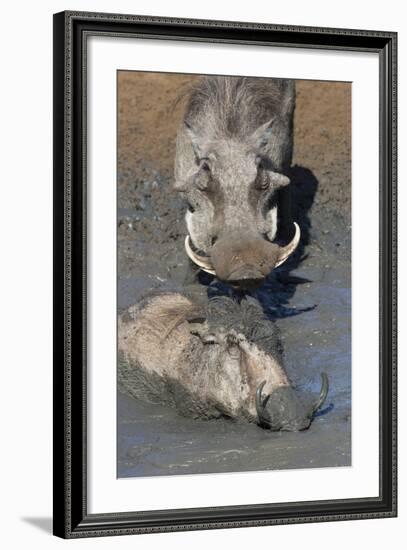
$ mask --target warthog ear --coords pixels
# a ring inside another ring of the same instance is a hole
[[[192,146],[196,159],[199,160],[202,156],[202,151],[199,142],[198,137],[196,133],[192,127],[188,122],[184,120],[184,125],[187,135],[190,137]]]
[[[286,176],[280,173],[274,172],[275,171],[270,171],[269,173],[271,182],[274,188],[278,188],[283,187],[289,184],[290,183],[290,179]]]
[[[265,123],[258,127],[253,133],[251,137],[252,142],[254,143],[256,148],[261,149],[265,148],[267,146],[272,135],[272,126],[274,122],[275,118],[275,117],[269,120]]]

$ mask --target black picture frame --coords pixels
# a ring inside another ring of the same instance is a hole
[[[396,317],[397,287],[396,168],[397,34],[393,32],[274,25],[221,21],[183,19],[67,11],[54,14],[54,353],[54,535],[66,538],[253,526],[294,523],[393,517],[397,515],[397,464]],[[380,387],[380,496],[376,498],[357,498],[337,500],[135,512],[123,513],[89,514],[87,510],[87,474],[86,451],[87,442],[86,303],[87,292],[86,197],[86,43],[88,37],[101,33],[111,36],[137,36],[167,40],[199,41],[372,52],[379,53],[380,73],[380,208]]]

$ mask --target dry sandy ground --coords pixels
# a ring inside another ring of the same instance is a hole
[[[255,426],[241,426],[226,420],[201,422],[181,417],[174,411],[118,395],[118,476],[163,475],[350,465],[351,361],[350,215],[351,195],[351,84],[298,81],[295,118],[295,150],[291,177],[294,197],[295,218],[301,225],[303,240],[299,254],[271,276],[259,290],[253,293],[269,316],[277,321],[281,331],[287,371],[295,384],[306,391],[318,391],[321,370],[327,371],[330,381],[330,392],[325,413],[316,418],[309,430],[299,433],[271,433]],[[121,312],[153,288],[180,289],[186,266],[186,257],[183,247],[185,232],[183,205],[171,188],[176,132],[182,118],[183,101],[175,102],[197,76],[120,72],[119,76],[118,97],[119,134],[118,139],[118,307]],[[293,284],[286,277],[287,273],[313,281],[305,284]],[[215,281],[206,281],[208,294],[222,292]]]

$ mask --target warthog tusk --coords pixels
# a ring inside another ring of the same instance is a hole
[[[290,243],[283,247],[280,247],[279,258],[275,266],[276,268],[286,261],[289,256],[294,252],[298,245],[300,240],[301,234],[300,228],[298,224],[294,222],[295,229],[295,233],[293,238]]]
[[[256,391],[256,410],[258,417],[258,422],[260,427],[265,427],[269,428],[270,424],[264,416],[264,410],[269,399],[270,395],[262,399],[262,391],[267,381],[263,381],[258,387]]]
[[[311,412],[315,413],[324,403],[328,394],[329,390],[329,383],[327,374],[323,371],[321,374],[322,383],[320,393],[318,398],[313,407],[313,411]]]
[[[188,234],[185,239],[185,249],[188,256],[192,261],[204,271],[210,274],[215,275],[216,273],[209,259],[202,257],[192,250],[190,243],[190,238]]]

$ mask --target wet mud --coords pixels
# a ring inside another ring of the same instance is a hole
[[[297,83],[297,103],[295,119],[295,150],[291,177],[293,189],[295,219],[300,223],[303,235],[300,249],[288,263],[274,271],[261,288],[252,293],[261,303],[268,316],[277,322],[281,332],[285,366],[290,378],[299,389],[319,393],[321,371],[328,373],[330,390],[326,403],[308,430],[296,433],[268,431],[254,425],[241,424],[225,419],[207,421],[184,418],[171,409],[143,402],[118,393],[118,477],[343,466],[351,466],[351,276],[350,83],[302,82]],[[119,313],[155,288],[181,290],[187,266],[183,245],[185,235],[184,206],[171,187],[176,129],[182,114],[182,101],[175,106],[174,100],[192,77],[123,72],[119,73],[118,240],[118,307]],[[202,276],[203,292],[213,295],[230,291],[210,276]]]

